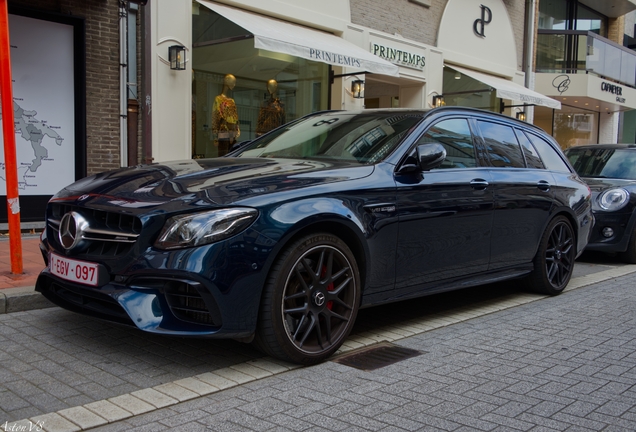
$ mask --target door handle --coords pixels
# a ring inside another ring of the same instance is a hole
[[[475,189],[481,190],[486,189],[489,185],[489,184],[486,180],[477,178],[478,179],[475,179],[471,180],[470,185]]]
[[[537,183],[537,187],[541,190],[546,192],[550,190],[551,185],[546,181],[544,180],[542,180]]]

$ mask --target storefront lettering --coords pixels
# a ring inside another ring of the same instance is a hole
[[[373,42],[371,47],[373,54],[395,64],[408,66],[414,68],[421,69],[425,67],[425,56],[420,55],[382,45]]]
[[[608,83],[602,81],[601,86],[601,90],[606,92],[611,93],[616,95],[616,102],[625,102],[625,99],[617,97],[623,95],[623,87]],[[619,100],[619,99],[623,99],[624,100]]]
[[[324,51],[318,49],[310,48],[310,57],[324,62],[346,66],[361,67],[361,61],[356,58],[335,53],[328,52]]]
[[[519,94],[519,100],[523,102],[539,105],[541,105],[544,103],[544,99],[533,96],[523,94]]]
[[[490,23],[491,23],[492,19],[492,13],[491,9],[484,5],[480,5],[481,9],[481,18],[474,21],[473,27],[474,31],[477,35],[485,38],[485,26]],[[488,18],[485,18],[487,14]]]

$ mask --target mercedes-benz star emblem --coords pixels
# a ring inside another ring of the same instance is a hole
[[[60,222],[59,232],[58,236],[60,243],[66,250],[70,250],[77,246],[83,238],[83,235],[89,225],[85,218],[76,212],[65,213]]]
[[[320,307],[321,306],[325,303],[325,296],[323,292],[319,291],[314,294],[314,301],[316,305]]]

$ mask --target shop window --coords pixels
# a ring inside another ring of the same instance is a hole
[[[556,111],[543,107],[535,107],[535,111],[534,124],[540,127],[548,133],[553,136],[563,150],[573,146],[582,145],[593,144],[597,143],[599,123],[599,113],[563,105],[561,111]]]
[[[443,91],[444,101],[447,106],[461,106],[482,109],[494,112],[499,112],[499,104],[496,92],[484,83],[462,74],[448,67],[444,67],[443,86]]]
[[[328,108],[329,76],[329,65],[319,62],[315,62],[284,54],[254,48],[253,36],[244,29],[207,8],[198,8],[193,16],[193,41],[192,64],[193,73],[192,96],[192,153],[195,158],[220,156],[230,151],[236,143],[251,140],[285,123],[310,113]]]

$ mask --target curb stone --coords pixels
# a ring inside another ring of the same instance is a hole
[[[26,311],[54,307],[55,305],[45,298],[41,293],[34,291],[34,287],[30,285],[30,287],[6,288],[0,290],[0,314]]]

